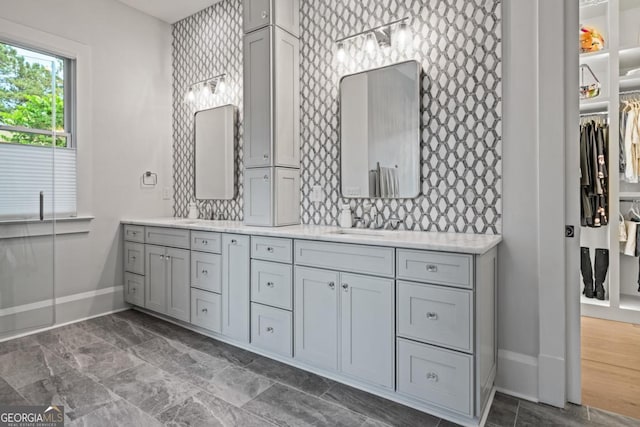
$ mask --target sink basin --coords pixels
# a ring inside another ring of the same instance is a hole
[[[394,233],[394,231],[386,230],[378,230],[364,229],[353,228],[349,229],[341,229],[334,231],[330,232],[330,234],[334,234],[351,235],[358,236],[358,235],[362,236],[383,237]]]

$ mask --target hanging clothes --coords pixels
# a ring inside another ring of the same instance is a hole
[[[640,102],[629,100],[621,102],[619,127],[620,141],[620,172],[622,180],[631,183],[636,183],[640,182]]]
[[[598,227],[608,224],[608,158],[609,128],[607,123],[593,120],[584,120],[580,127],[580,159],[581,181],[581,226]]]

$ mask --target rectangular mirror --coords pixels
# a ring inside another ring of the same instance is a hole
[[[414,198],[420,194],[420,64],[416,61],[409,61],[342,77],[340,84],[341,194],[346,198]]]
[[[202,200],[224,200],[233,199],[235,191],[235,157],[234,153],[235,137],[235,123],[236,109],[232,104],[196,112],[194,121],[195,125],[195,198]]]

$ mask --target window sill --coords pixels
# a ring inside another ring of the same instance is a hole
[[[45,219],[43,222],[38,219],[24,219],[0,220],[0,239],[5,239],[44,236],[52,236],[55,228],[55,235],[60,235],[86,233],[90,233],[90,224],[94,217],[85,215],[84,216],[61,218],[55,219],[55,227],[52,219]]]

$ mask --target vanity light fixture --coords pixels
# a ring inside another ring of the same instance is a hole
[[[336,60],[340,63],[344,63],[347,59],[346,42],[352,41],[360,38],[364,38],[364,50],[370,55],[375,55],[379,48],[389,47],[392,43],[392,36],[399,48],[404,48],[409,42],[411,38],[410,32],[408,26],[408,22],[409,18],[405,17],[377,27],[336,40],[337,49],[335,54]]]
[[[226,92],[227,86],[225,80],[226,74],[222,74],[191,84],[185,96],[185,104],[200,108],[205,108],[209,106],[213,103],[213,94],[222,94]]]

